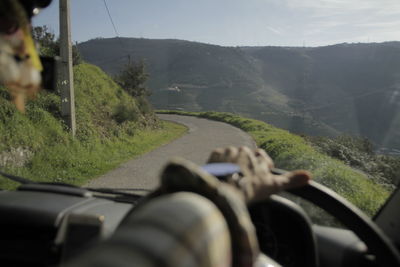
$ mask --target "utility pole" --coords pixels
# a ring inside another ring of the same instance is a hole
[[[60,26],[60,53],[61,59],[59,76],[59,80],[61,95],[61,114],[69,128],[74,137],[76,132],[75,109],[74,88],[73,79],[72,56],[71,28],[70,19],[70,0],[59,0]]]

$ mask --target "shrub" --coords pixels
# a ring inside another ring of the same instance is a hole
[[[124,101],[120,101],[122,102],[118,103],[114,110],[112,118],[118,123],[121,124],[127,121],[138,121],[140,116],[139,116],[137,107],[132,102]]]
[[[141,113],[144,114],[148,114],[153,112],[153,109],[151,105],[147,99],[147,98],[143,96],[138,96],[140,97],[136,97],[136,102]]]
[[[374,152],[372,143],[366,138],[347,135],[341,135],[336,138],[320,137],[305,137],[307,141],[319,151],[329,156],[340,160],[352,167],[366,173],[374,181],[392,189],[394,188],[394,184],[398,183],[398,174],[400,170],[400,159],[397,157],[386,155],[378,155]]]
[[[135,62],[130,60],[125,64],[119,74],[115,77],[115,81],[130,95],[134,97],[144,97],[150,95],[148,88],[144,85],[150,75],[146,71],[144,61]]]

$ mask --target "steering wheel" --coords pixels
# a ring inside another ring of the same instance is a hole
[[[400,254],[385,234],[374,222],[355,206],[331,190],[324,186],[313,181],[312,180],[309,184],[300,188],[288,190],[288,192],[309,201],[323,209],[333,216],[349,229],[353,231],[366,245],[371,252],[376,256],[377,263],[381,266],[400,266]],[[273,174],[283,174],[284,171],[274,169]]]
[[[329,213],[337,219],[344,225],[355,233],[365,244],[372,253],[376,256],[377,262],[380,266],[400,266],[400,254],[386,235],[374,222],[355,206],[333,191],[326,187],[314,181],[310,181],[307,185],[296,189],[286,190],[290,193],[309,201]],[[214,163],[203,166],[204,170],[223,180],[225,176],[235,173],[240,172],[239,166],[229,163]],[[280,175],[284,174],[285,170],[276,169],[272,169],[272,174]]]

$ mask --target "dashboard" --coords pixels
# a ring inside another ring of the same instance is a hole
[[[3,266],[59,266],[86,249],[111,236],[116,230],[122,221],[136,205],[140,197],[133,197],[122,199],[116,199],[106,194],[101,195],[84,189],[65,186],[38,184],[20,186],[17,191],[0,191],[0,261]],[[272,195],[269,200],[252,205],[249,208],[252,221],[255,226],[260,248],[263,253],[286,267],[349,266],[375,266],[373,255],[369,254],[366,246],[351,231],[332,228],[327,228],[313,225],[303,209],[293,202],[277,195]]]
[[[251,206],[249,209],[252,221],[256,228],[256,231],[261,251],[286,267],[305,266],[313,267],[318,265],[318,259],[316,243],[316,238],[313,231],[310,219],[298,205],[280,196],[274,195],[268,200]]]
[[[88,191],[78,188],[73,188],[62,186],[30,185],[21,187],[16,191],[0,191],[0,261],[2,266],[56,266],[66,261],[84,248],[108,237],[115,231],[122,220],[134,205],[129,203],[122,203],[102,198],[95,197]]]

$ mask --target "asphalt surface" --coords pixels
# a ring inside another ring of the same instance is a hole
[[[204,164],[212,150],[218,147],[235,146],[248,146],[254,148],[255,144],[251,137],[241,130],[225,123],[218,122],[200,118],[185,116],[162,114],[158,115],[161,119],[176,122],[185,125],[188,129],[188,133],[182,137],[168,144],[154,150],[137,158],[131,160],[121,165],[117,168],[89,182],[87,186],[100,188],[134,188],[153,189],[158,185],[159,175],[163,168],[172,157],[182,157],[198,164]]]

